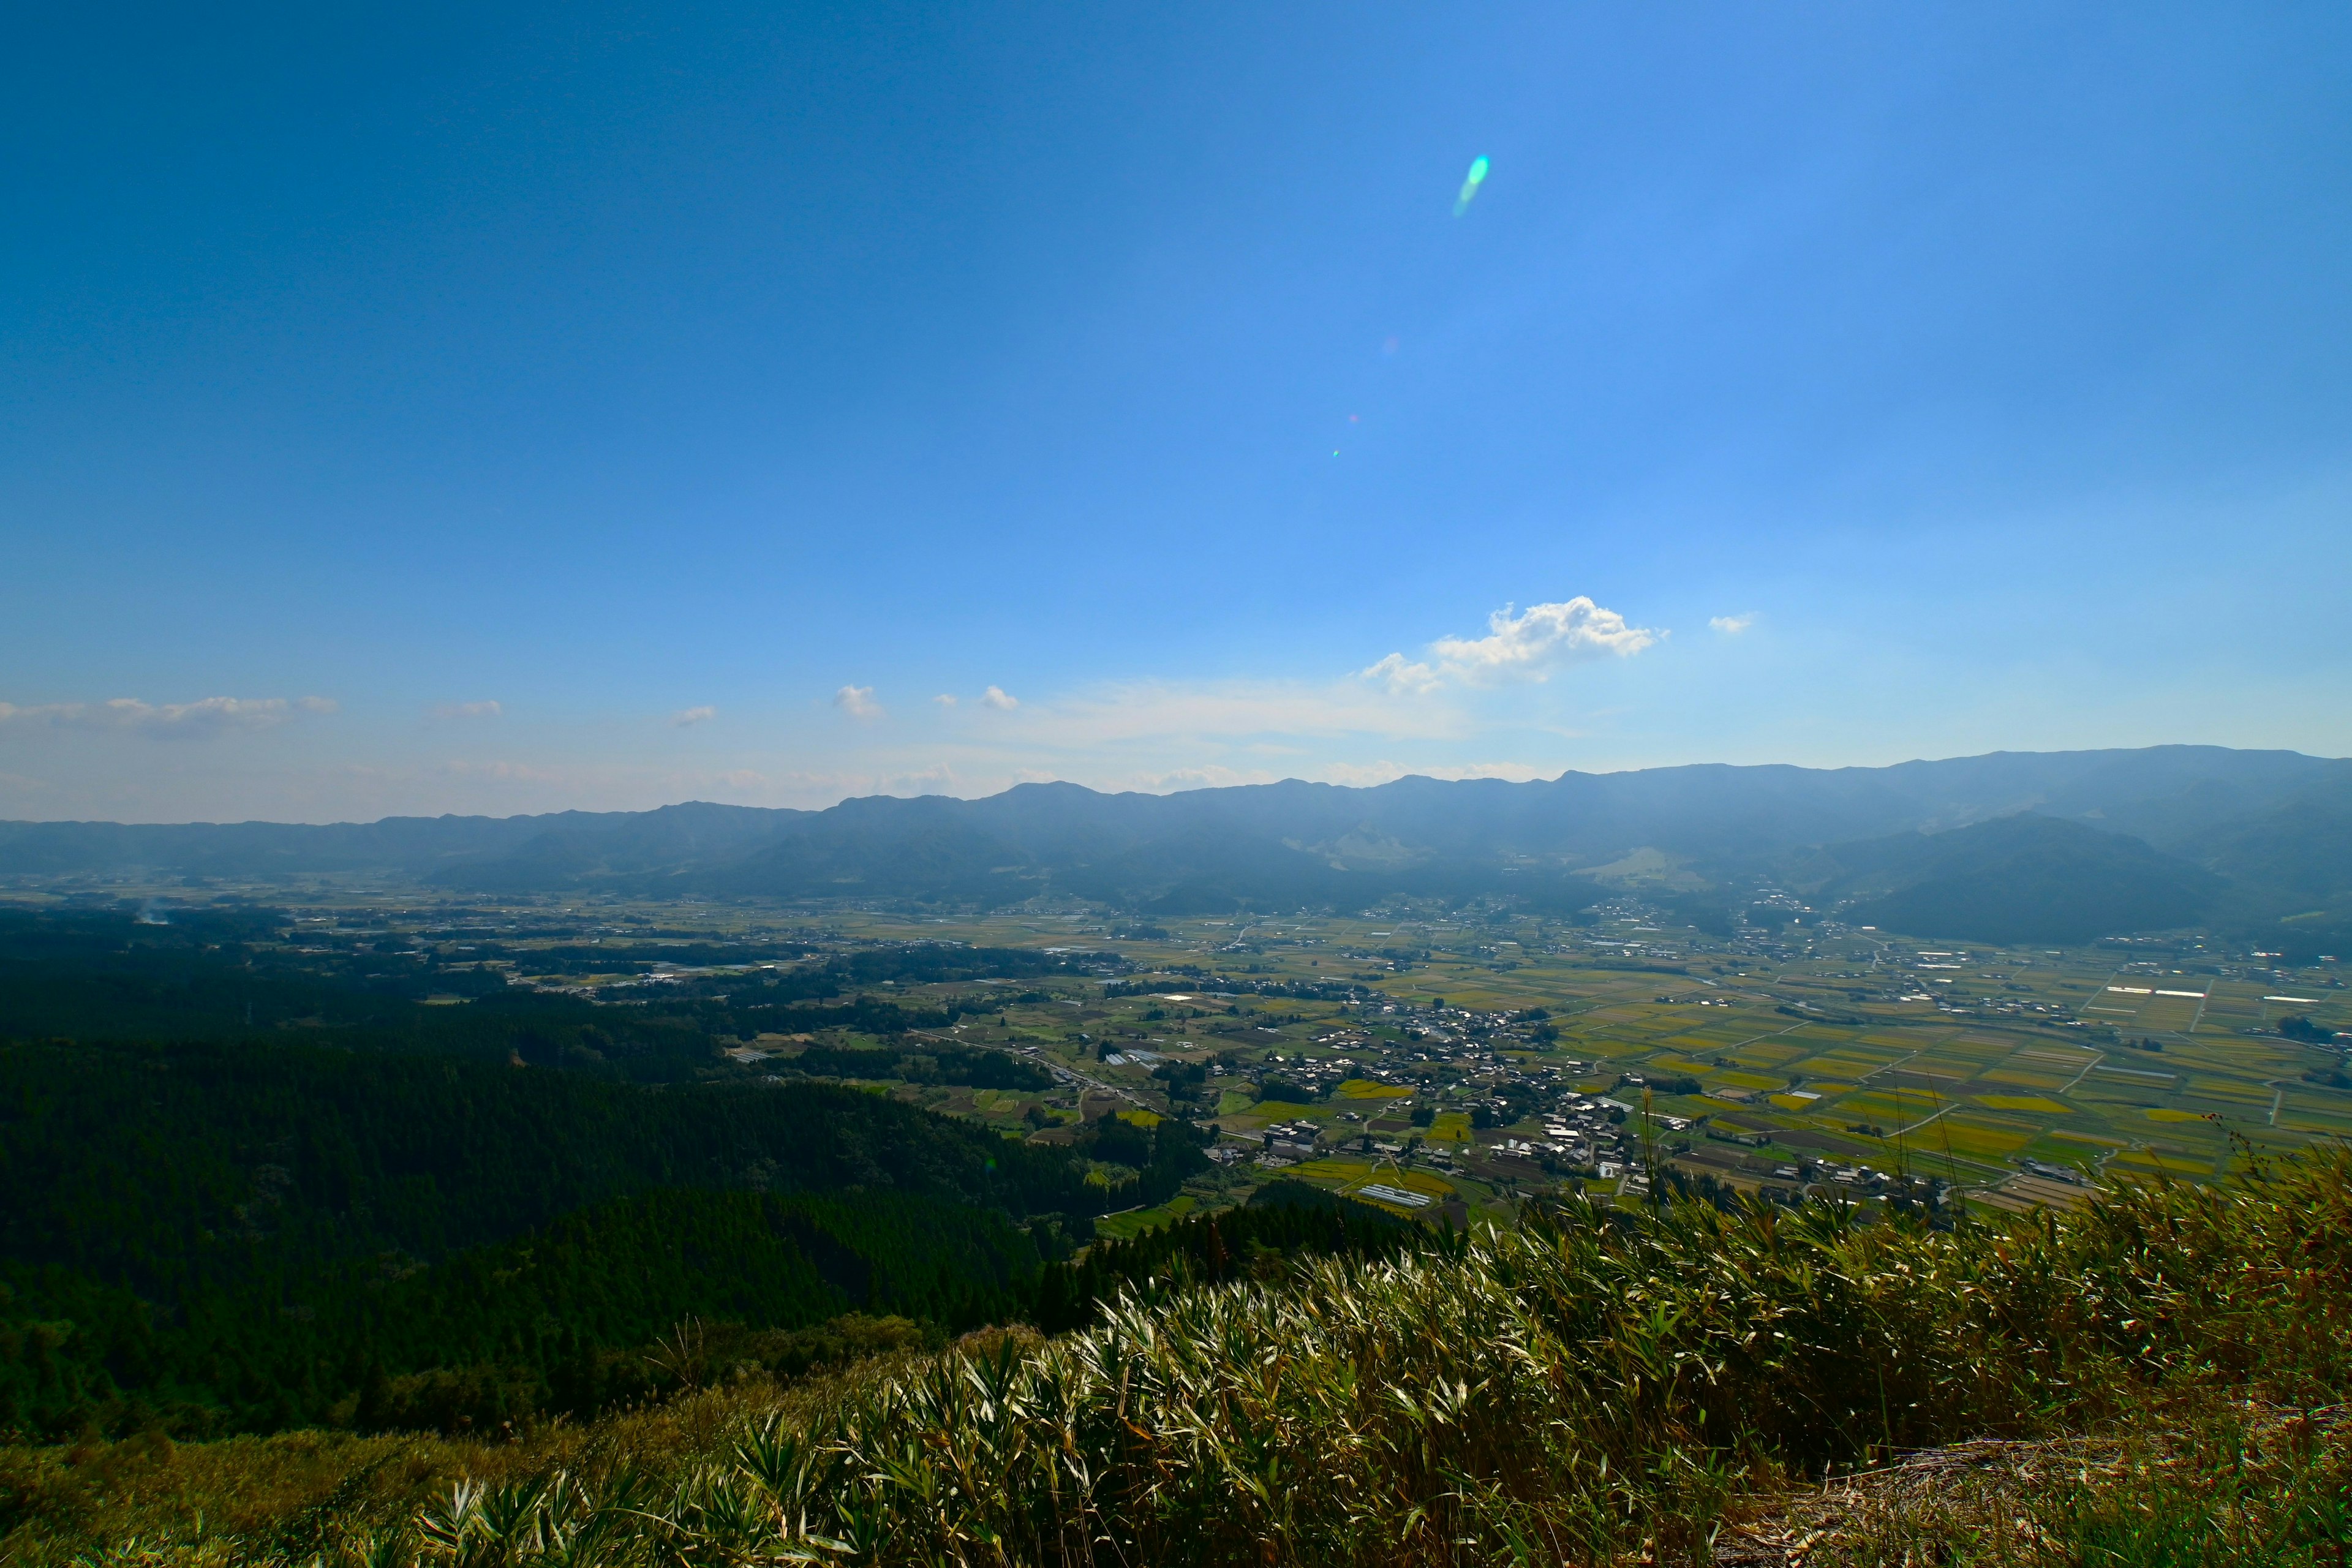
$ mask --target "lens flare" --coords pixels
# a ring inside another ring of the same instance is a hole
[[[1465,215],[1486,176],[1489,169],[1489,160],[1486,155],[1480,155],[1475,159],[1457,196],[1454,216],[1457,218]]]

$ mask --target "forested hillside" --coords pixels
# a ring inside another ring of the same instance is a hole
[[[2224,879],[2190,862],[2162,854],[2138,839],[2029,812],[1935,835],[1908,834],[1836,847],[1811,858],[1805,867],[1822,897],[1845,899],[1840,918],[1853,923],[1922,935],[2002,943],[2084,943],[2114,932],[2179,928],[2195,924],[2217,904]]]
[[[549,1400],[559,1370],[642,1345],[688,1315],[752,1328],[802,1328],[853,1309],[896,1311],[963,1327],[1026,1297],[1040,1258],[1032,1229],[1051,1252],[1114,1198],[1085,1179],[1087,1148],[1041,1149],[870,1094],[804,1081],[646,1086],[434,1053],[362,1052],[274,1041],[115,1046],[18,1041],[0,1047],[0,1426],[35,1431],[161,1424],[187,1432],[264,1427],[329,1419],[369,1375],[490,1366],[508,1403]],[[1150,1132],[1115,1122],[1118,1152],[1144,1168],[1118,1203],[1164,1198],[1202,1160],[1188,1131],[1172,1121]]]

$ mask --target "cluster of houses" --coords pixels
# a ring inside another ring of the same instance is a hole
[[[1485,1146],[1488,1153],[1498,1157],[1555,1162],[1606,1179],[1616,1173],[1601,1171],[1601,1166],[1621,1164],[1623,1160],[1622,1125],[1633,1108],[1616,1099],[1569,1090],[1560,1094],[1555,1107],[1546,1117],[1540,1139],[1505,1138]]]

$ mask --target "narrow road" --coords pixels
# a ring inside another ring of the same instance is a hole
[[[1903,1139],[1961,1108],[1958,1101],[1950,1101],[1930,1115],[1906,1127],[1897,1129],[1892,1136]]]
[[[2095,1052],[2092,1060],[2082,1068],[2075,1077],[2058,1091],[2062,1093],[2070,1091],[2104,1061],[2105,1052]]]
[[[1935,1047],[1932,1043],[1909,1053],[1895,1061],[1891,1062],[1860,1076],[1857,1079],[1857,1085],[1867,1082],[1882,1074],[1892,1072],[1906,1065]]]
[[[1749,1037],[1721,1048],[1726,1051],[1736,1050],[1752,1043],[1779,1037],[1805,1026],[1805,1021],[1801,1021],[1787,1027]]]

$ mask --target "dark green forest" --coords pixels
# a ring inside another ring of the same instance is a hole
[[[314,1424],[464,1426],[657,1397],[713,1357],[781,1372],[1034,1313],[1044,1266],[1089,1237],[1093,1214],[1165,1200],[1206,1163],[1188,1124],[1098,1121],[1065,1148],[1038,1147],[824,1078],[1036,1088],[1045,1069],[1013,1056],[908,1037],[956,1014],[857,992],[856,984],[1066,973],[1062,958],[939,945],[845,954],[795,970],[731,976],[727,995],[680,994],[615,1005],[507,985],[446,1003],[469,969],[379,973],[376,952],[290,948],[281,916],[235,911],[146,926],[122,914],[0,917],[0,1436],[157,1430],[194,1436]],[[786,1025],[882,1041],[812,1045],[776,1074],[729,1061],[723,1046]],[[1101,1163],[1136,1172],[1123,1186],[1087,1181]]]
[[[434,1055],[361,1054],[274,1041],[153,1046],[19,1042],[0,1047],[0,1429],[47,1433],[158,1426],[186,1433],[268,1428],[329,1419],[368,1377],[495,1368],[503,1408],[593,1406],[618,1395],[582,1391],[579,1368],[631,1354],[688,1317],[756,1329],[803,1329],[848,1311],[893,1312],[954,1330],[1026,1314],[1043,1256],[1066,1249],[1104,1207],[1164,1200],[1205,1162],[1181,1121],[1147,1131],[1109,1120],[1073,1150],[1038,1148],[870,1093],[814,1082],[646,1086]],[[1118,1195],[1083,1179],[1097,1157],[1140,1172]]]

